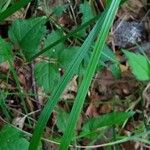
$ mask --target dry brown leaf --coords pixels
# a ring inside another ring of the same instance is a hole
[[[9,69],[9,63],[8,62],[4,62],[0,64],[0,71],[4,73],[8,73],[7,72]]]
[[[23,8],[17,11],[12,15],[7,18],[6,17],[6,21],[11,22],[16,20],[17,19],[23,19],[25,15],[25,9]]]
[[[73,94],[77,93],[77,80],[76,82],[77,76],[74,76],[73,78],[68,84],[61,97],[61,99],[65,100],[70,99],[74,99],[75,97],[75,95]]]
[[[120,10],[121,12],[121,14],[126,15],[130,18],[132,17],[140,19],[138,18],[141,17],[142,17],[144,13],[143,11],[144,5],[144,1],[142,0],[128,0],[127,2],[123,4]]]
[[[26,116],[22,117],[18,117],[14,118],[14,120],[12,121],[12,125],[13,124],[21,129],[23,129],[24,124],[26,117]]]
[[[85,113],[87,116],[92,117],[98,116],[97,110],[96,106],[92,103],[91,102],[87,109]]]
[[[120,66],[121,72],[125,72],[128,71],[129,67],[125,65],[120,64]]]

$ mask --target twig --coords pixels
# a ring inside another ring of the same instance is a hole
[[[38,96],[37,93],[37,89],[34,75],[34,63],[31,63],[30,67],[31,69],[31,73],[32,87],[32,91],[34,95],[34,97],[36,101],[37,102],[39,102]],[[41,110],[41,105],[40,105],[37,103],[38,105],[37,104],[39,110],[40,108]]]

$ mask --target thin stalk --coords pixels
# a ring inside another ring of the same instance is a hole
[[[10,67],[10,69],[12,73],[16,83],[18,89],[20,93],[20,96],[21,102],[23,106],[25,113],[28,114],[28,110],[26,104],[24,100],[24,96],[22,95],[24,95],[22,90],[21,89],[21,88],[18,78],[17,79],[17,74],[13,66],[13,64],[11,60],[8,60]],[[29,119],[28,120],[31,127],[31,123]]]
[[[10,112],[6,104],[5,99],[7,95],[8,94],[5,94],[2,90],[0,94],[0,100],[1,98],[0,102],[1,100],[0,105],[0,109],[1,107],[2,111],[8,120],[11,120]]]

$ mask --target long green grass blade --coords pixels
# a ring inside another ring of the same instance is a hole
[[[0,22],[4,21],[3,20],[11,15],[26,5],[33,0],[21,0],[17,2],[13,5],[8,8],[3,12],[0,14]]]
[[[92,78],[94,74],[98,63],[104,47],[105,41],[107,37],[109,30],[112,24],[119,6],[120,2],[120,0],[112,0],[112,2],[109,8],[104,21],[102,25],[101,32],[100,30],[99,36],[95,44],[94,50],[90,59],[88,67],[85,74],[84,78],[78,91],[78,93],[70,115],[69,120],[67,125],[66,130],[62,139],[60,147],[61,150],[67,150],[70,142],[72,139],[72,138],[77,121],[84,103],[85,98],[88,91],[88,89],[92,80]]]
[[[60,97],[66,86],[68,82],[73,76],[76,70],[87,52],[90,48],[95,38],[101,27],[102,21],[103,23],[104,13],[98,20],[95,26],[90,33],[86,39],[78,52],[74,58],[74,59],[70,64],[68,67],[64,76],[60,81],[60,82],[57,86],[52,94],[52,95],[48,100],[48,101],[45,106],[41,114],[34,132],[31,141],[29,148],[29,150],[36,150],[40,141],[43,131],[52,112],[55,106],[58,102]]]

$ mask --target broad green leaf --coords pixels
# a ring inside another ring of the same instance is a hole
[[[23,137],[23,136],[20,131],[13,127],[9,125],[5,125],[0,131],[0,150],[28,150],[29,144],[29,142],[24,138]]]
[[[46,29],[44,25],[46,21],[46,18],[44,17],[40,17],[38,18],[34,18],[27,20],[21,20],[21,19],[14,21],[8,31],[9,37],[13,43],[18,45],[22,50],[26,58],[29,59],[38,52],[40,44],[40,42],[43,36],[46,31]]]
[[[46,92],[51,93],[54,89],[55,85],[59,83],[58,82],[60,78],[59,70],[58,69],[55,65],[50,63],[46,61],[41,61],[43,62],[38,62],[40,63],[36,64],[35,69],[35,77],[37,82],[39,86],[43,87]]]
[[[88,1],[85,0],[83,4],[80,5],[80,11],[82,14],[82,24],[86,23],[87,22],[94,17],[93,11],[91,6]]]
[[[57,45],[57,47],[55,47],[55,51],[52,50],[47,52],[46,55],[50,57],[49,61],[42,61],[36,64],[35,67],[34,71],[35,73],[35,77],[38,85],[42,87],[43,87],[46,92],[52,92],[55,86],[56,85],[57,85],[60,79],[60,74],[59,69],[62,68],[65,72],[66,70],[74,57],[74,56],[78,51],[78,47],[73,47],[62,49],[61,48],[63,45],[63,43],[61,47],[61,45]]]
[[[57,111],[57,115],[56,124],[58,128],[61,132],[64,132],[66,128],[67,123],[69,115],[69,114],[64,111],[60,109],[58,110]]]
[[[59,5],[57,6],[53,8],[52,7],[52,12],[57,16],[61,16],[68,6],[69,5]]]
[[[137,54],[124,50],[123,51],[128,60],[128,62],[131,68],[133,73],[137,79],[142,81],[146,80],[150,80],[150,60],[147,60],[147,58],[140,54]]]
[[[104,62],[111,61],[113,62],[114,59],[114,62],[117,62],[115,53],[111,50],[113,49],[110,49],[106,44],[103,49],[102,54],[100,61],[100,62]]]
[[[107,114],[99,116],[99,117],[92,118],[88,120],[87,121],[84,125],[83,124],[82,130],[80,135],[83,136],[89,135],[94,132],[94,133],[99,131],[101,128],[106,127],[112,127],[114,125],[119,125],[123,124],[126,120],[134,115],[134,112],[113,112],[108,114]]]
[[[63,42],[62,42],[58,44],[57,45],[50,49],[46,52],[43,54],[51,58],[53,58],[57,59],[59,55],[61,52],[62,51],[64,50],[65,46]],[[53,30],[50,34],[48,34],[47,38],[44,43],[44,47],[46,47],[51,44],[55,42],[63,36],[63,34],[59,31],[58,30],[56,31]]]
[[[58,59],[60,66],[61,67],[67,69],[69,64],[70,64],[76,54],[79,50],[80,47],[69,47],[67,48],[66,48],[60,53],[58,57],[59,57],[59,61]]]
[[[4,62],[5,61],[13,59],[12,58],[12,51],[11,53],[12,45],[11,44],[6,42],[5,40],[0,37],[0,63]]]
[[[84,3],[83,2],[80,6],[80,11],[82,14],[82,19],[81,17],[82,20],[81,25],[87,22],[92,18],[94,17],[94,14],[91,6],[89,2],[85,0]],[[80,31],[79,30],[78,35],[82,37],[86,35],[86,29],[84,29]]]

